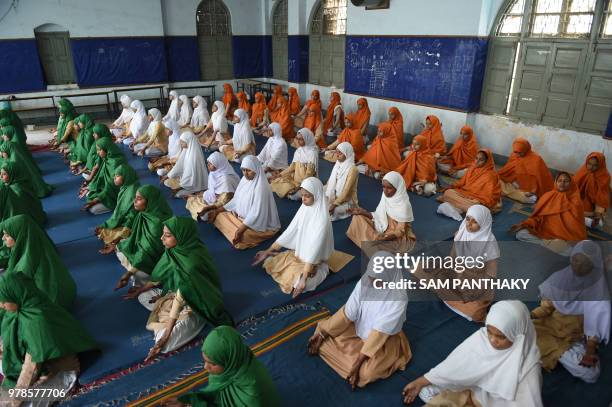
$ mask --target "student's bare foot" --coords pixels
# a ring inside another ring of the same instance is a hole
[[[316,333],[309,339],[308,344],[308,350],[309,354],[313,356],[317,355],[322,344],[325,338],[321,334],[317,333]]]

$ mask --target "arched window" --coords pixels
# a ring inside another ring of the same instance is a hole
[[[213,80],[228,79],[233,77],[232,51],[232,36],[231,21],[229,12],[222,0],[202,0],[198,7],[196,17],[198,41],[199,47],[201,76],[202,80]]]
[[[310,25],[309,48],[309,82],[314,84],[344,88],[344,83],[346,19],[347,15],[347,0],[321,0],[313,13]]]
[[[288,80],[288,0],[277,0],[273,13],[273,75],[275,79]]]
[[[44,73],[45,80],[48,85],[59,85],[75,83],[76,79],[70,44],[70,36],[67,28],[54,24],[44,24],[34,29],[39,54]]]
[[[612,0],[509,0],[503,6],[492,30],[481,105],[482,111],[503,114],[531,122],[598,133],[605,129],[612,105]]]

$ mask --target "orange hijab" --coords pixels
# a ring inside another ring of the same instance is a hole
[[[427,138],[421,135],[416,135],[413,141],[420,143],[420,147],[419,151],[411,150],[404,160],[395,170],[403,176],[407,188],[410,188],[414,182],[433,182],[437,180],[435,157],[428,151]]]
[[[517,138],[513,143],[513,152],[505,166],[498,171],[501,181],[508,183],[517,182],[522,191],[535,193],[537,197],[540,197],[546,192],[550,191],[554,186],[553,178],[543,159],[536,153],[532,151],[530,143],[525,138]],[[526,154],[522,157],[520,157],[514,152],[521,152]]]
[[[313,90],[311,93],[311,99],[310,99],[306,102],[306,106],[309,108],[314,105],[314,106],[318,107],[319,111],[323,110],[322,109],[322,105],[320,97],[320,92],[317,90]],[[317,100],[314,100],[315,95],[317,98]]]
[[[263,121],[266,107],[267,107],[263,93],[257,92],[255,95],[255,102],[252,106],[252,111],[250,119],[251,127],[257,127],[259,120],[260,124]]]
[[[487,161],[483,167],[477,167],[475,163],[470,166],[464,176],[451,187],[456,190],[465,197],[478,200],[481,204],[491,209],[495,207],[499,202],[501,198],[501,189],[499,181],[499,176],[495,170],[492,152],[488,149],[481,149],[476,153],[481,152],[487,156]]]
[[[251,115],[251,106],[247,99],[247,94],[242,91],[241,91],[236,94],[238,102],[238,108],[244,110],[248,113],[247,114]]]
[[[280,99],[285,99],[282,87],[279,85],[275,85],[273,94],[268,104],[268,109],[271,111],[275,111],[277,107],[278,101]]]
[[[223,85],[224,91],[223,102],[226,107],[229,105],[229,109],[226,109],[226,118],[233,120],[234,112],[238,105],[238,101],[232,87],[228,82]]]
[[[311,130],[316,136],[317,130],[321,124],[321,113],[320,104],[312,103],[308,107],[304,121],[303,127]],[[324,148],[327,146],[324,136],[324,132],[321,137],[317,140],[317,144],[319,147]]]
[[[345,118],[351,122],[351,127],[349,128],[345,127],[341,134],[338,137],[338,143],[347,142],[352,145],[354,152],[356,161],[360,160],[366,152],[366,150],[363,137],[359,129],[355,126],[354,121],[354,114],[350,114]]]
[[[449,151],[447,155],[450,156],[450,159],[443,159],[442,162],[451,164],[453,169],[456,171],[466,168],[473,164],[474,161],[478,152],[478,144],[472,128],[466,125],[461,128],[461,134],[465,133],[468,137],[466,141],[460,134],[453,146]]]
[[[563,192],[559,192],[556,188],[545,193],[539,198],[531,215],[528,219],[520,224],[525,227],[534,235],[542,239],[561,239],[567,241],[581,241],[587,238],[586,228],[584,222],[584,211],[579,190],[569,174],[562,172],[557,175],[557,178],[563,174],[571,178],[570,185],[567,191]]]
[[[289,101],[290,113],[293,115],[298,115],[301,110],[301,106],[299,96],[295,87],[289,87],[288,89]]]
[[[383,132],[382,136],[377,136],[372,143],[370,148],[365,154],[362,159],[368,166],[368,167],[374,171],[382,171],[386,173],[395,169],[401,162],[401,158],[397,144],[397,140],[393,134],[391,125],[387,122],[379,123],[378,130]],[[352,126],[360,130],[355,119]]]
[[[354,124],[357,128],[361,130],[365,124],[366,126],[365,130],[367,133],[367,125],[369,125],[371,113],[368,104],[367,99],[363,98],[359,98],[357,101],[358,107],[360,103],[364,106],[357,110],[354,115],[355,119],[355,123]]]
[[[334,119],[334,110],[337,106],[341,104],[341,100],[339,92],[331,92],[330,103],[327,109],[326,115],[323,126],[323,134],[327,134],[328,130],[332,127]],[[344,126],[343,122],[343,118],[340,119],[342,129]]]
[[[588,155],[583,166],[582,165],[573,178],[576,184],[581,196],[585,212],[593,212],[597,206],[607,209],[610,205],[610,185],[611,177],[606,166],[605,156],[599,152],[593,152]],[[586,164],[592,158],[598,159],[599,167],[594,173],[587,169]]]
[[[290,113],[289,109],[289,105],[286,99],[284,97],[280,99],[279,98],[280,106],[274,113],[273,122],[277,122],[281,125],[283,137],[288,140],[295,137],[293,120]]]
[[[389,110],[389,114],[394,113],[395,119],[389,121],[393,129],[393,132],[397,140],[399,150],[403,150],[405,146],[404,141],[403,117],[401,113],[397,107],[391,107]]]
[[[437,153],[441,155],[446,155],[446,145],[445,140],[443,135],[441,123],[437,117],[433,115],[430,115],[425,118],[428,119],[432,125],[431,129],[427,128],[420,134],[427,138],[430,152],[433,154]]]

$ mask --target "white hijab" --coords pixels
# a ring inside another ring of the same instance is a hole
[[[338,144],[337,149],[347,157],[343,162],[337,161],[336,162],[333,168],[326,187],[326,195],[329,202],[334,202],[337,196],[343,192],[348,176],[355,165],[355,157],[353,148],[351,144],[347,142]]]
[[[446,389],[462,390],[468,388],[479,388],[493,397],[511,401],[515,401],[519,383],[530,373],[533,368],[540,368],[540,354],[536,341],[536,333],[527,308],[521,301],[512,300],[496,302],[491,308],[486,319],[486,325],[491,325],[498,329],[513,343],[510,348],[503,350],[496,350],[489,341],[486,326],[479,329],[458,346],[446,359],[424,375],[431,383]]]
[[[375,253],[370,260],[365,273],[355,286],[345,306],[344,311],[348,319],[354,322],[357,335],[365,341],[373,330],[389,335],[394,335],[400,332],[406,319],[406,310],[408,303],[407,291],[398,289],[374,289],[373,284],[374,279],[380,279],[386,282],[400,282],[402,278],[402,271],[398,268],[385,268],[381,274],[374,271],[374,265],[375,259],[381,259],[394,256],[388,252],[380,251]]]
[[[210,118],[207,108],[207,104],[206,99],[199,95],[198,95],[193,98],[193,100],[197,105],[193,112],[190,124],[192,128],[197,128],[206,126]]]
[[[204,194],[204,200],[209,203],[212,203],[216,201],[218,195],[225,193],[234,193],[240,180],[227,159],[224,154],[217,151],[213,153],[208,157],[207,161],[215,167],[215,170],[209,173],[208,188]]]
[[[275,169],[284,169],[288,167],[288,152],[287,145],[282,136],[282,127],[277,123],[275,122],[270,124],[269,128],[272,130],[273,135],[267,141],[264,147],[257,157],[264,167]]]
[[[181,127],[189,125],[191,121],[192,112],[192,108],[191,103],[189,99],[186,95],[181,95],[179,98],[182,103],[181,105],[179,118],[178,122]]]
[[[171,130],[171,135],[169,136],[168,151],[168,157],[173,158],[178,157],[181,151],[180,140],[180,128],[177,122],[173,119],[169,119],[164,122],[165,127]]]
[[[308,206],[302,204],[290,224],[280,237],[277,239],[276,243],[288,249],[295,250],[295,255],[303,262],[316,265],[322,262],[327,262],[334,248],[334,239],[331,220],[327,206],[322,184],[320,180],[314,177],[309,177],[302,181],[301,188],[311,193],[314,197],[314,201],[312,205]]]
[[[113,125],[117,126],[121,126],[130,122],[134,114],[130,107],[132,102],[131,96],[124,94],[120,97],[120,101],[122,106],[122,111],[120,116],[116,120]]]
[[[156,130],[157,126],[161,125],[162,116],[160,111],[156,108],[153,108],[148,111],[148,115],[152,116],[153,120],[149,123],[147,130],[147,133],[150,137]]]
[[[214,104],[218,109],[212,113],[211,120],[213,124],[213,131],[219,131],[222,133],[226,133],[228,129],[228,125],[226,117],[226,113],[224,104],[220,101],[215,101]]]
[[[240,181],[232,200],[223,207],[228,211],[234,212],[239,218],[243,219],[243,223],[248,227],[256,231],[261,232],[279,229],[281,226],[276,205],[271,188],[261,165],[255,156],[249,155],[244,157],[240,167],[256,172],[255,179],[249,180],[243,176]]]
[[[300,147],[295,151],[292,162],[307,163],[312,163],[315,165],[316,173],[314,174],[318,174],[318,158],[319,150],[315,142],[315,138],[313,132],[307,128],[303,128],[298,131],[298,135],[299,135],[304,139],[305,143],[304,147]]]
[[[383,179],[390,183],[396,190],[395,194],[389,198],[383,192],[379,203],[373,215],[375,226],[378,233],[384,233],[388,227],[388,222],[387,215],[396,221],[402,223],[408,223],[414,220],[411,204],[406,189],[403,177],[395,171],[391,171],[385,175]]]
[[[164,116],[163,120],[166,121],[170,119],[171,119],[178,122],[178,121],[180,117],[180,113],[178,103],[178,93],[174,90],[169,92],[169,98],[171,99],[171,103],[167,113],[166,116]]]
[[[466,217],[472,217],[480,226],[480,230],[474,233],[468,231],[466,219],[463,220],[454,238],[455,252],[457,256],[464,257],[470,256],[475,258],[478,257],[484,257],[488,261],[496,259],[500,257],[500,251],[499,246],[495,237],[491,230],[492,226],[492,217],[489,209],[482,205],[473,205],[467,209]]]
[[[245,149],[249,144],[253,144],[255,143],[248,115],[246,111],[242,109],[238,109],[234,112],[234,116],[239,117],[239,122],[234,125],[233,135],[232,138],[233,146],[235,151],[240,151]]]
[[[580,242],[573,248],[570,258],[578,254],[585,254],[593,265],[593,269],[588,275],[580,276],[574,272],[571,264],[563,269],[556,272],[549,277],[539,286],[541,297],[551,300],[558,311],[565,315],[584,315],[584,332],[587,337],[597,336],[603,343],[608,343],[610,337],[611,321],[611,311],[610,294],[604,271],[603,259],[600,247],[594,242],[586,240]]]
[[[130,128],[132,138],[137,138],[143,135],[148,129],[149,123],[146,111],[144,106],[142,102],[138,100],[134,100],[130,105],[130,109],[136,109],[136,110],[130,123]]]
[[[192,131],[188,130],[181,134],[180,140],[187,144],[187,148],[181,150],[179,157],[175,165],[168,174],[168,178],[180,178],[180,184],[181,188],[192,191],[202,191],[208,188],[208,174],[204,156],[200,144]]]

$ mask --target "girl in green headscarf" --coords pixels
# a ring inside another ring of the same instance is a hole
[[[76,117],[76,113],[71,104],[64,104],[60,105],[60,121],[58,121],[58,125],[56,137],[56,140],[53,146],[54,149],[58,149],[62,152],[71,147],[74,142],[73,134],[74,130],[74,120]]]
[[[128,298],[138,297],[139,301],[152,312],[147,324],[147,329],[155,332],[155,346],[150,350],[147,361],[161,352],[165,353],[175,350],[195,337],[202,330],[205,320],[216,326],[223,325],[233,325],[233,319],[224,308],[222,291],[217,269],[206,248],[197,236],[197,224],[193,219],[184,217],[173,217],[165,221],[161,240],[165,248],[164,253],[153,270],[150,282],[129,294]],[[164,291],[153,288],[161,285]]]
[[[3,126],[2,127],[0,122],[0,135],[1,137],[0,144],[4,144],[6,142],[13,142],[20,151],[22,155],[28,159],[40,174],[41,172],[34,160],[32,155],[26,143],[19,138],[15,127],[11,125]]]
[[[99,123],[93,126],[93,137],[94,141],[89,149],[86,160],[85,165],[76,175],[81,175],[87,180],[91,179],[96,175],[93,171],[97,163],[100,158],[97,153],[97,148],[96,144],[98,140],[105,138],[111,139],[111,135],[110,131],[106,125]]]
[[[132,217],[136,215],[133,203],[137,191],[140,186],[136,172],[127,164],[122,164],[115,170],[114,181],[115,185],[120,188],[117,199],[117,203],[112,216],[105,222],[96,229],[95,233],[104,243],[104,247],[100,251],[101,254],[109,254],[113,251],[120,240],[127,238],[130,234],[130,230],[128,226],[131,221]]]
[[[269,373],[265,367],[255,356],[251,350],[243,341],[240,335],[234,328],[227,326],[221,326],[212,330],[206,338],[202,347],[202,352],[205,363],[204,367],[209,373],[209,384],[201,390],[189,393],[174,400],[167,402],[164,406],[183,406],[187,404],[194,406],[237,407],[277,407],[281,405],[280,395]]]
[[[11,133],[9,138],[13,141],[18,142],[23,148],[29,152],[26,141],[25,135],[21,134],[16,126],[12,125],[8,118],[0,119],[0,134],[4,134],[3,131],[10,128]]]
[[[52,301],[67,309],[71,306],[76,295],[76,285],[67,268],[62,261],[53,243],[44,230],[28,215],[21,214],[10,218],[1,223],[3,235],[2,239],[6,247],[10,248],[10,257],[7,268],[8,273],[22,273],[32,279],[40,290],[46,293]]]
[[[140,287],[150,280],[150,275],[163,252],[163,246],[160,239],[162,234],[163,222],[172,216],[172,212],[159,188],[152,185],[145,185],[138,188],[134,201],[134,208],[137,213],[128,224],[131,231],[129,238],[125,239],[118,244],[116,254],[122,265],[127,270],[116,285],[115,290],[125,287],[131,278],[134,286]]]
[[[88,114],[82,114],[74,120],[74,122],[80,130],[76,142],[69,155],[70,163],[73,173],[76,173],[78,166],[86,163],[90,149],[95,142],[93,134],[94,122]]]
[[[15,163],[11,162],[4,162],[0,167],[0,222],[12,217],[21,214],[29,214],[41,227],[46,221],[46,213],[44,212],[40,201],[35,194],[28,175],[23,172],[22,168]]]
[[[4,274],[0,279],[0,306],[4,313],[1,325],[2,339],[2,364],[4,380],[2,384],[4,388],[22,387],[27,388],[37,381],[39,377],[70,373],[76,378],[79,370],[79,365],[76,354],[95,349],[97,345],[93,339],[67,310],[52,302],[47,295],[37,288],[34,282],[23,274]],[[63,371],[56,371],[61,364]]]
[[[108,138],[97,140],[96,145],[100,159],[97,164],[95,175],[90,181],[86,181],[85,185],[81,190],[80,198],[86,195],[88,201],[82,210],[89,210],[92,214],[96,215],[112,211],[115,207],[119,190],[119,187],[115,185],[114,180],[115,171],[121,165],[126,163],[127,161],[120,149]]]
[[[47,184],[44,180],[38,167],[33,161],[28,160],[27,156],[24,155],[20,147],[17,143],[10,141],[5,141],[0,147],[0,154],[6,163],[7,162],[12,163],[17,168],[26,176],[27,176],[32,186],[35,196],[39,198],[43,198],[50,195],[54,188],[52,185]]]

